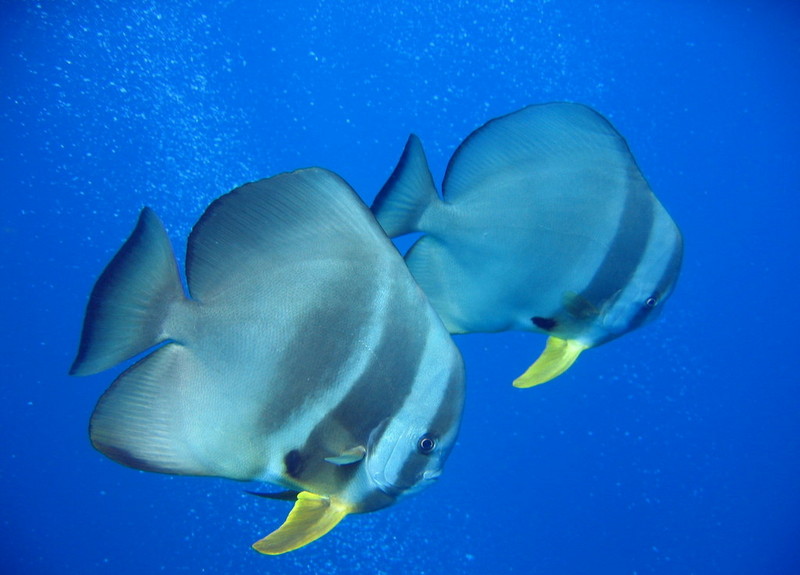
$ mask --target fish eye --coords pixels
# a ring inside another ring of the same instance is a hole
[[[428,455],[433,452],[437,445],[437,438],[433,435],[428,433],[420,437],[417,443],[417,449],[420,454],[424,455]]]
[[[648,298],[644,301],[645,307],[646,307],[650,309],[654,308],[658,304],[658,300],[656,296],[652,296]]]

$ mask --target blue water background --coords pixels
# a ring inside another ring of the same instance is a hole
[[[2,354],[0,396],[0,563],[4,574],[238,573],[351,574],[791,574],[800,572],[800,388],[797,341],[800,112],[800,7],[791,1],[405,1],[289,2],[11,1],[0,3],[0,129]],[[487,120],[534,102],[583,101],[607,115],[627,138],[643,171],[685,234],[686,254],[679,286],[658,322],[584,355],[564,377],[532,390],[516,390],[510,385],[545,345],[541,335],[514,333],[457,337],[468,367],[469,398],[459,442],[438,485],[385,511],[350,517],[322,540],[294,553],[274,558],[259,556],[248,546],[281,523],[289,507],[244,495],[242,484],[218,479],[175,477],[139,472],[117,465],[93,450],[87,438],[87,419],[114,372],[80,379],[65,375],[75,354],[86,298],[98,274],[129,233],[139,210],[149,204],[164,220],[182,259],[187,233],[210,200],[244,182],[315,164],[339,172],[370,202],[391,171],[410,131],[422,137],[437,182],[460,139]]]

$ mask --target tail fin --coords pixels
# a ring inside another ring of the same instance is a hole
[[[389,237],[395,237],[420,230],[420,221],[425,211],[432,205],[440,201],[432,178],[421,142],[416,135],[411,134],[407,142],[400,160],[392,174],[377,196],[371,208],[375,216]]]
[[[171,244],[163,225],[152,210],[144,208],[134,231],[97,280],[87,306],[78,354],[70,370],[70,375],[88,375],[100,372],[130,358],[167,339],[163,331],[163,324],[171,303],[185,298]]]

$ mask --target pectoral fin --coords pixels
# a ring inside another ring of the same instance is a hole
[[[257,551],[263,554],[276,555],[297,549],[323,536],[339,523],[344,517],[352,511],[351,506],[337,500],[304,491],[298,494],[296,503],[283,524],[276,530],[251,546]]]
[[[347,465],[361,461],[366,456],[366,448],[360,445],[344,451],[339,456],[326,457],[325,461],[338,465]]]
[[[602,312],[593,303],[580,294],[571,291],[563,294],[562,303],[566,311],[575,318],[584,319],[595,318]]]
[[[590,347],[575,340],[565,340],[552,336],[548,338],[545,350],[540,356],[525,372],[513,382],[514,387],[527,388],[549,381],[566,371],[574,362],[582,351]]]

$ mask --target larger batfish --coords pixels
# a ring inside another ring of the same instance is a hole
[[[550,335],[544,353],[513,385],[524,388],[550,380],[568,369],[582,351],[617,338],[655,318],[672,291],[679,274],[683,252],[681,232],[650,189],[623,138],[603,116],[583,105],[566,103],[534,105],[491,121],[470,134],[451,157],[442,186],[443,200],[439,198],[418,137],[411,135],[399,164],[373,204],[373,211],[391,238],[414,231],[425,233],[406,254],[406,262],[451,333],[521,330],[541,332]]]
[[[398,253],[356,193],[334,173],[313,168],[250,183],[212,202],[189,236],[186,263],[188,296],[184,293],[170,242],[162,224],[150,209],[143,210],[135,230],[96,282],[88,305],[79,352],[70,373],[83,376],[105,370],[137,354],[157,348],[124,372],[100,399],[91,418],[90,433],[93,446],[113,460],[136,469],[166,473],[271,482],[292,491],[295,505],[282,527],[253,545],[260,553],[277,554],[296,549],[324,535],[348,514],[380,509],[436,480],[457,435],[465,395],[462,357]]]

